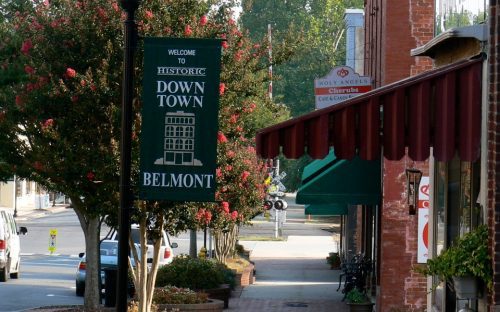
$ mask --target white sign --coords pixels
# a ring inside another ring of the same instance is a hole
[[[371,78],[367,76],[361,76],[354,71],[351,67],[345,66],[339,66],[333,68],[327,76],[315,79],[315,97],[316,109],[321,109],[346,100],[371,90],[372,88]]]
[[[417,263],[426,263],[428,258],[428,231],[429,223],[428,225],[429,217],[429,194],[430,188],[429,181],[429,177],[422,177],[419,187],[418,206],[418,242]]]

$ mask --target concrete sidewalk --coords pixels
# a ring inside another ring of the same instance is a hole
[[[325,258],[329,252],[335,250],[336,245],[331,236],[289,236],[287,241],[277,242],[265,242],[255,241],[239,242],[251,251],[251,260],[255,263],[256,275],[255,283],[243,288],[239,298],[231,298],[228,311],[239,311],[243,312],[258,311],[274,312],[311,311],[319,312],[334,311],[349,311],[348,305],[342,301],[343,295],[341,291],[337,291],[340,271],[330,270]]]
[[[289,198],[289,207],[287,211],[287,221],[283,228],[283,241],[238,241],[250,254],[250,259],[255,265],[255,283],[243,288],[238,298],[230,298],[228,311],[251,312],[257,311],[268,312],[312,312],[349,311],[349,306],[342,301],[343,295],[341,291],[337,291],[340,271],[330,269],[325,259],[329,253],[338,250],[338,238],[334,229],[339,225],[330,223],[332,218],[318,218],[311,220],[305,216],[303,206],[295,205],[294,198]],[[262,217],[257,217],[253,222],[253,226],[242,228],[239,235],[246,235],[272,238],[274,234],[274,222],[266,220]]]
[[[16,221],[22,221],[30,219],[34,219],[42,217],[46,215],[61,212],[67,209],[73,209],[67,204],[57,204],[54,206],[50,205],[50,206],[46,208],[36,209],[30,206],[22,206],[17,209]],[[14,213],[14,209],[8,208],[9,209]]]

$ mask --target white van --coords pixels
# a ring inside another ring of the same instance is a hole
[[[20,269],[20,243],[19,234],[26,234],[27,230],[26,227],[22,227],[18,230],[16,223],[11,210],[0,208],[0,282],[6,282],[10,277],[15,279],[19,277]]]

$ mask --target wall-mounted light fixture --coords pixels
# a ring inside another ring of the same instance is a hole
[[[409,214],[414,215],[416,214],[418,198],[418,193],[420,181],[421,181],[422,173],[420,170],[414,169],[406,169],[407,187],[407,201],[409,208]]]

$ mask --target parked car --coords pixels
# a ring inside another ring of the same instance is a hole
[[[104,270],[108,268],[117,268],[118,254],[118,242],[109,240],[102,240],[100,247],[101,271],[101,283],[102,289],[104,289],[105,281],[105,275]],[[85,291],[86,262],[86,258],[83,252],[79,254],[81,259],[78,265],[76,275],[76,296],[83,296]]]
[[[19,278],[21,258],[20,257],[20,243],[19,234],[27,234],[27,227],[22,227],[18,228],[11,210],[7,209],[0,209],[0,282],[6,282],[10,278],[16,279]]]
[[[164,231],[162,231],[162,243],[160,248],[159,261],[159,265],[165,265],[171,263],[174,257],[173,249],[178,247],[177,243],[171,243],[169,235]],[[139,226],[135,224],[131,225],[131,230],[130,234],[133,241],[137,246],[140,246],[140,237]],[[147,257],[150,262],[153,258],[153,241],[149,238],[147,244]],[[109,240],[118,240],[118,231],[115,230],[111,232]]]
[[[101,271],[101,289],[105,289],[105,275],[104,271],[108,268],[117,268],[118,258],[118,231],[114,230],[106,237],[109,238],[102,241],[100,247]],[[170,243],[170,239],[168,235],[164,230],[162,236],[163,238],[160,253],[159,265],[161,266],[171,263],[173,258],[173,248],[177,248],[177,243]],[[83,252],[80,255],[81,260],[78,265],[76,275],[76,296],[83,296],[85,292],[86,259]],[[131,236],[134,242],[139,255],[140,256],[141,252],[139,242],[139,227],[135,225],[132,225],[131,230]],[[151,240],[148,245],[148,262],[152,261],[153,253],[153,246]],[[132,282],[129,286],[129,292],[133,292]],[[131,259],[132,265],[134,265],[134,260],[132,256]]]

